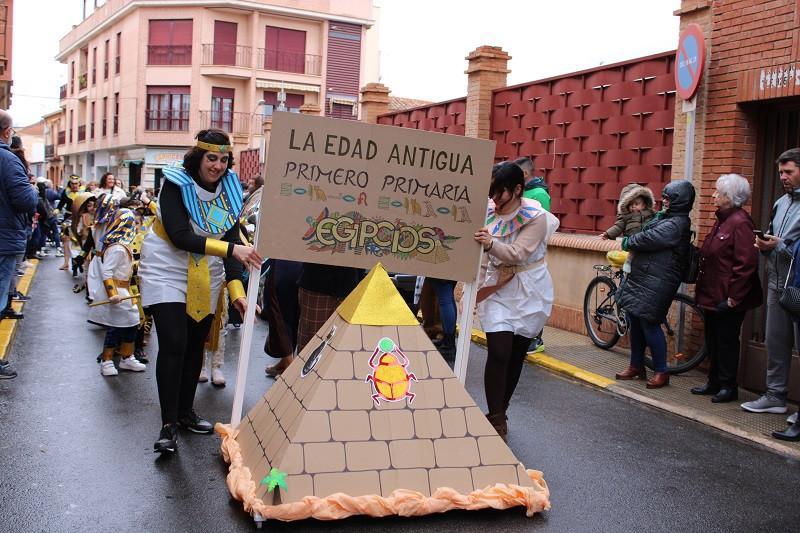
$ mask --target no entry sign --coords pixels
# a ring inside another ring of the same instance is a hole
[[[676,55],[676,67],[675,72],[676,92],[683,100],[690,100],[696,92],[702,77],[706,52],[703,32],[699,24],[690,24],[681,34]]]

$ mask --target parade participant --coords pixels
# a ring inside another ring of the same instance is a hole
[[[265,371],[268,376],[275,377],[283,372],[293,360],[293,356],[297,347],[297,339],[300,313],[297,282],[300,276],[303,263],[294,261],[270,259],[270,265],[263,299],[268,325],[268,333],[263,350],[268,356],[281,359],[277,364],[265,366]]]
[[[61,237],[64,255],[64,262],[59,270],[67,270],[70,265],[71,256],[70,235],[69,231],[70,223],[70,218],[72,214],[71,204],[75,196],[81,192],[85,192],[81,184],[81,178],[76,175],[71,175],[68,182],[68,187],[63,192],[56,208],[56,212],[63,212],[63,223],[61,233]]]
[[[490,202],[485,226],[475,234],[475,240],[482,245],[484,252],[480,278],[481,286],[478,292],[478,315],[486,335],[488,352],[484,376],[484,385],[488,408],[487,418],[500,436],[505,440],[507,429],[507,410],[520,376],[527,350],[534,335],[542,329],[551,312],[554,295],[553,283],[544,260],[548,241],[558,227],[558,220],[534,201],[523,197],[524,175],[518,166],[510,162],[494,164],[489,194]]]
[[[114,196],[117,200],[121,201],[127,197],[126,193],[121,187],[116,185],[114,174],[107,172],[101,176],[99,183],[98,194],[102,193],[106,193]]]
[[[695,300],[698,306],[705,310],[704,321],[705,342],[709,360],[708,383],[690,390],[693,395],[713,395],[711,401],[715,403],[729,402],[738,398],[737,378],[740,349],[740,332],[746,311],[761,305],[763,297],[758,272],[758,251],[752,244],[754,224],[748,213],[741,208],[750,197],[750,186],[746,179],[736,174],[726,174],[717,179],[715,191],[712,196],[716,211],[716,222],[704,240],[699,261],[699,272],[695,290]]]
[[[139,312],[137,304],[129,289],[133,260],[130,245],[135,233],[135,221],[133,212],[126,209],[117,209],[113,213],[108,229],[100,239],[94,260],[89,264],[88,291],[95,305],[90,308],[87,320],[91,323],[107,327],[102,353],[101,374],[106,377],[119,375],[112,359],[118,346],[121,357],[119,364],[120,369],[138,372],[144,371],[146,367],[133,356],[134,342],[139,323]]]
[[[690,181],[680,180],[667,184],[663,191],[663,210],[639,233],[623,238],[622,244],[623,250],[636,252],[632,260],[630,273],[621,284],[617,299],[619,303],[628,312],[631,350],[630,363],[627,369],[616,375],[616,379],[625,380],[637,378],[646,379],[644,363],[645,348],[650,347],[655,374],[646,384],[646,388],[659,388],[669,384],[669,376],[666,363],[666,339],[661,326],[682,280],[684,268],[688,258],[691,235],[691,221],[689,217],[695,198],[695,190]]]
[[[141,207],[137,207],[134,211],[136,222],[136,234],[131,244],[134,264],[131,282],[138,290],[139,285],[138,268],[140,257],[141,248],[144,239],[155,219],[156,204],[143,194],[141,198],[141,203],[146,203],[146,206]],[[152,315],[149,308],[141,308],[145,318],[140,324],[137,333],[134,345],[134,354],[139,361],[143,363],[148,363],[149,361],[145,351],[146,342],[144,336],[149,334],[152,326]]]
[[[455,300],[454,293],[456,286],[456,281],[435,278],[431,278],[433,288],[436,294],[441,322],[443,339],[438,349],[445,361],[454,362],[456,354],[456,334],[457,308]]]
[[[177,447],[177,429],[179,425],[194,432],[211,433],[214,426],[194,413],[193,403],[202,361],[204,345],[209,333],[223,281],[227,280],[234,306],[245,317],[246,297],[241,281],[242,263],[249,268],[260,268],[262,258],[254,248],[240,244],[238,218],[242,203],[241,187],[237,175],[232,171],[233,157],[228,133],[212,127],[196,134],[197,144],[185,154],[182,168],[164,168],[165,181],[158,199],[156,219],[142,246],[139,272],[143,305],[152,308],[159,345],[156,373],[162,421],[161,433],[153,448],[157,452],[175,451]]]

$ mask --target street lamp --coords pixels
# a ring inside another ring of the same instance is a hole
[[[254,121],[255,116],[257,111],[259,107],[263,106],[265,104],[265,100],[261,99],[257,103],[251,115],[251,121]],[[257,132],[256,135],[260,134],[262,132]],[[263,125],[263,121],[262,119],[262,123]]]

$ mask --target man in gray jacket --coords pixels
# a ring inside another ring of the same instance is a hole
[[[5,299],[8,294],[11,280],[16,268],[16,257],[25,253],[27,240],[26,236],[27,214],[34,214],[37,203],[37,192],[28,182],[27,173],[20,159],[10,151],[9,145],[12,134],[12,119],[7,112],[0,110],[0,298]],[[14,378],[16,374],[5,361],[0,361],[0,379]],[[1,318],[21,318],[21,314],[12,311],[13,315],[4,310]]]
[[[766,381],[767,392],[758,399],[740,405],[747,411],[759,413],[785,413],[791,358],[793,346],[800,346],[800,328],[780,306],[779,301],[789,270],[793,246],[800,238],[800,147],[784,151],[777,160],[781,182],[785,192],[773,205],[773,214],[768,231],[762,238],[755,238],[755,245],[765,257],[768,292],[767,298],[765,339],[768,359]]]

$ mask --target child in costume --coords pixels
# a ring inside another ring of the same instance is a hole
[[[653,193],[649,188],[634,183],[628,185],[622,190],[617,209],[618,213],[613,226],[599,236],[604,240],[613,240],[620,236],[629,236],[640,232],[647,223],[652,220],[655,214],[653,208],[655,203]],[[632,257],[629,251],[622,270],[629,274]]]
[[[134,343],[140,319],[138,306],[135,300],[130,298],[129,288],[133,261],[130,245],[135,233],[135,221],[133,212],[127,209],[116,209],[107,225],[107,229],[96,243],[96,256],[89,266],[88,288],[90,296],[97,305],[90,307],[88,321],[108,328],[105,338],[101,364],[101,375],[106,376],[117,376],[119,371],[114,367],[113,357],[118,343],[121,359],[118,368],[138,372],[144,371],[147,367],[138,361],[133,354]]]

